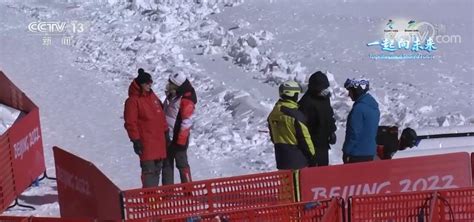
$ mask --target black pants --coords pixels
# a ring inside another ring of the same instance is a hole
[[[187,149],[175,149],[169,148],[167,151],[167,157],[164,162],[163,169],[163,177],[162,184],[165,185],[174,184],[174,165],[176,162],[176,166],[180,174],[181,183],[191,182],[191,174],[187,154]]]
[[[322,148],[320,149],[316,149],[316,152],[315,161],[318,167],[319,166],[328,166],[329,164],[329,148]]]
[[[151,160],[147,161],[140,161],[140,165],[142,170],[142,176],[141,176],[143,188],[151,187],[155,187],[159,185],[160,178],[160,174],[163,166],[163,160]]]
[[[343,162],[346,164],[350,163],[354,163],[365,162],[372,161],[374,160],[374,156],[355,156],[344,154],[343,155]]]

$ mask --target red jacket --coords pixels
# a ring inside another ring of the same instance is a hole
[[[173,134],[171,139],[174,143],[183,147],[187,147],[189,141],[190,131],[191,130],[193,113],[195,108],[195,102],[189,98],[192,93],[187,91],[183,96],[179,96],[172,98],[168,98],[165,100],[164,109],[166,116],[167,123],[170,129]]]
[[[142,92],[140,87],[134,80],[129,87],[129,98],[126,100],[124,112],[125,125],[128,135],[131,140],[140,140],[144,146],[143,153],[140,157],[141,161],[161,159],[166,158],[166,144],[165,133],[168,129],[163,110],[161,101],[159,99],[152,91],[148,92]]]
[[[192,124],[192,119],[196,103],[197,105],[197,96],[194,89],[188,79],[176,90],[176,97],[172,98],[167,98],[165,102],[165,106],[166,119],[169,127],[172,132],[172,143],[178,146],[186,149],[189,143],[190,132]]]

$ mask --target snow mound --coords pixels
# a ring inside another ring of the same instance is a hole
[[[7,131],[14,123],[18,118],[21,113],[21,111],[0,103],[0,135],[1,135]]]
[[[267,132],[259,130],[267,128],[265,118],[268,113],[266,109],[262,109],[260,104],[254,104],[249,93],[227,87],[224,83],[217,83],[205,75],[193,61],[185,57],[183,53],[182,43],[198,40],[203,51],[202,55],[225,52],[231,46],[235,44],[242,48],[258,50],[263,42],[270,41],[272,37],[271,33],[263,31],[235,38],[232,32],[219,27],[217,23],[206,16],[218,11],[216,7],[205,4],[170,4],[153,9],[147,9],[141,4],[139,8],[129,4],[117,3],[112,7],[108,7],[97,11],[90,16],[91,28],[98,31],[95,35],[81,35],[74,46],[77,50],[86,55],[76,60],[84,67],[95,70],[100,70],[112,81],[105,81],[124,88],[135,75],[137,67],[143,67],[151,72],[155,81],[154,90],[159,94],[164,90],[170,70],[189,73],[188,77],[195,88],[198,95],[198,101],[189,149],[192,154],[193,158],[206,160],[214,162],[217,160],[226,161],[227,158],[248,160],[248,156],[255,156],[249,161],[237,161],[238,166],[246,171],[271,170],[275,166],[272,146]],[[212,176],[222,176],[223,172],[215,169]],[[249,66],[257,60],[251,56],[247,58]],[[265,148],[266,152],[261,152],[261,147]],[[259,53],[255,52],[253,56],[258,57]],[[243,52],[240,58],[246,57]]]
[[[270,31],[262,30],[251,33],[247,33],[239,36],[235,36],[232,30],[246,25],[242,20],[239,25],[226,30],[214,21],[208,20],[202,25],[207,28],[201,30],[200,36],[206,40],[201,42],[197,47],[202,48],[201,55],[214,54],[224,54],[223,57],[226,60],[230,60],[235,64],[242,67],[247,71],[252,72],[256,72],[254,78],[273,85],[277,85],[284,81],[289,79],[296,80],[303,84],[306,79],[306,69],[298,62],[287,61],[282,54],[275,55],[267,45],[274,39],[274,35]]]

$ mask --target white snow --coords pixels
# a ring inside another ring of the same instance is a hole
[[[458,133],[458,134],[465,133],[474,132],[474,127],[473,129],[472,125],[464,125],[460,126],[442,127],[426,127],[422,129],[417,130],[417,134],[420,135],[434,135],[439,134]]]
[[[455,147],[450,144],[449,147],[442,147],[430,149],[416,149],[416,148],[396,153],[393,158],[395,159],[400,158],[419,156],[431,155],[442,154],[459,152],[463,152],[474,153],[474,146],[470,145],[471,146],[466,146],[462,145]],[[472,143],[472,139],[468,139],[465,140],[461,139],[461,141],[465,141],[468,140],[469,143]]]
[[[0,135],[1,135],[7,131],[14,123],[18,118],[21,112],[21,111],[6,105],[0,103]]]
[[[474,46],[467,41],[473,38],[472,23],[472,1],[462,0],[451,3],[433,0],[404,1],[274,0],[242,1],[163,1],[145,0],[123,1],[52,0],[46,1],[33,0],[29,1],[0,1],[0,68],[39,106],[48,174],[55,175],[51,147],[58,145],[94,163],[122,189],[140,187],[138,158],[134,154],[123,127],[123,103],[126,99],[128,86],[140,66],[151,73],[155,80],[154,91],[162,98],[169,70],[180,70],[190,74],[189,78],[195,87],[198,95],[198,103],[189,151],[193,177],[197,179],[236,175],[275,170],[273,148],[266,130],[266,118],[278,96],[277,85],[286,79],[295,79],[305,85],[310,74],[318,70],[326,72],[331,84],[332,100],[338,127],[338,141],[330,152],[331,165],[341,163],[341,149],[344,138],[346,119],[352,104],[342,84],[346,78],[365,77],[371,81],[371,94],[377,98],[381,111],[381,124],[415,128],[422,136],[423,128],[444,126],[474,128],[473,90]],[[383,26],[387,19],[396,17],[411,17],[446,26],[446,33],[460,34],[464,41],[458,44],[441,44],[434,60],[376,61],[369,59],[370,50],[366,44],[379,38],[379,26]],[[46,181],[27,190],[20,199],[24,203],[36,205],[37,211],[10,210],[5,215],[59,215],[54,182]],[[42,45],[43,36],[27,32],[28,23],[38,21],[76,21],[85,25],[84,33],[71,33],[74,43],[70,46],[61,45],[61,38],[54,38],[51,46]],[[473,151],[462,144],[474,144],[474,138],[423,141],[419,146],[396,155],[422,155],[433,152]]]

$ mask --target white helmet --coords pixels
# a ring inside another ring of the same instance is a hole
[[[301,94],[302,90],[300,85],[296,81],[290,80],[283,82],[279,87],[279,91],[280,97],[284,96],[293,97],[296,95],[297,95]]]
[[[171,74],[169,78],[169,81],[174,84],[178,86],[181,86],[186,80],[187,79],[185,75],[181,73],[174,73],[176,74]]]

